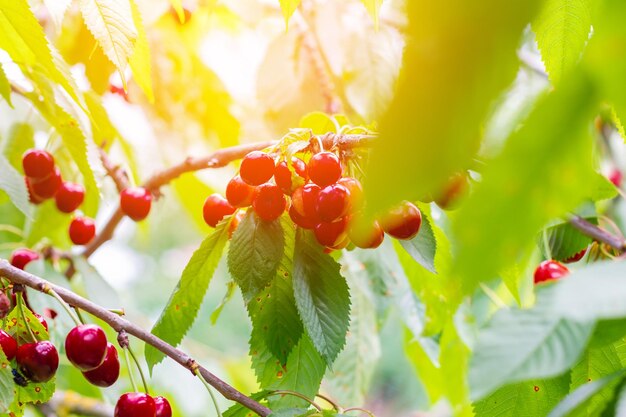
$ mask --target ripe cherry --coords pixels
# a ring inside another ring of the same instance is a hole
[[[104,362],[98,367],[90,371],[83,372],[84,377],[92,384],[104,388],[111,386],[117,381],[120,371],[120,364],[117,350],[113,344],[108,343]]]
[[[308,218],[316,223],[320,222],[317,212],[317,208],[316,208],[318,196],[321,189],[317,184],[307,184],[302,187],[298,187],[292,194],[292,204],[300,215]]]
[[[320,222],[316,219],[313,219],[309,217],[303,216],[296,210],[294,205],[292,204],[288,211],[291,219],[296,225],[305,229],[313,229]]]
[[[385,232],[396,239],[405,240],[411,239],[417,235],[421,226],[422,218],[420,210],[413,204],[409,202],[404,202],[393,208],[379,219],[380,224]]]
[[[255,187],[249,185],[240,178],[239,174],[230,180],[226,188],[226,198],[230,204],[234,207],[249,207],[252,203]]]
[[[55,166],[54,158],[51,154],[43,150],[31,149],[24,153],[22,159],[22,163],[25,175],[33,179],[44,179],[48,177],[53,173]]]
[[[84,200],[85,190],[83,186],[79,184],[68,182],[63,182],[55,196],[55,200],[58,210],[64,213],[70,213],[76,210],[81,205]]]
[[[357,179],[350,177],[343,177],[338,180],[337,183],[346,187],[350,193],[350,202],[352,209],[358,209],[362,207],[364,200],[364,194],[363,189],[361,183]]]
[[[350,208],[350,193],[345,186],[338,184],[334,184],[323,188],[318,194],[316,205],[316,211],[321,221],[326,222],[331,222],[346,215]]]
[[[131,187],[123,190],[120,195],[120,206],[124,214],[135,221],[140,221],[146,218],[150,211],[153,197],[150,191],[142,187]]]
[[[455,208],[458,202],[464,194],[465,195],[469,190],[469,177],[467,173],[463,172],[454,175],[450,180],[439,197],[435,199],[435,203],[441,208],[447,210]]]
[[[76,245],[83,245],[87,244],[94,238],[96,230],[95,223],[93,220],[87,217],[75,217],[72,221],[69,228],[69,235],[72,242]]]
[[[623,178],[623,174],[622,173],[619,169],[615,168],[609,173],[608,177],[609,181],[611,181],[616,187],[620,188],[622,183]]]
[[[216,193],[209,196],[205,201],[203,208],[203,217],[206,223],[211,227],[216,227],[219,222],[226,216],[233,214],[235,212],[236,208],[229,204],[227,200],[219,194]]]
[[[315,227],[314,232],[317,240],[321,245],[332,248],[340,244],[347,236],[347,221],[346,216],[336,221],[328,223],[324,222],[320,223]]]
[[[121,86],[110,84],[109,87],[109,91],[113,94],[121,96],[126,102],[129,102],[129,99],[127,91]]]
[[[49,331],[48,323],[47,322],[40,314],[33,312],[33,314],[44,328],[45,328],[46,331]],[[26,296],[26,293],[23,295]],[[25,301],[26,299],[24,296]]]
[[[28,181],[33,194],[40,199],[46,199],[54,197],[60,187],[62,183],[62,179],[60,171],[58,168],[54,168],[53,173],[44,179],[34,179],[28,178]]]
[[[16,356],[17,348],[17,343],[15,339],[4,330],[0,330],[0,346],[8,360],[12,360]]]
[[[247,154],[242,161],[240,168],[240,177],[248,184],[254,186],[260,185],[270,180],[274,173],[275,166],[274,161],[267,153],[260,151],[254,151]]]
[[[10,261],[11,265],[17,268],[24,270],[27,264],[35,260],[39,259],[39,254],[31,250],[22,248],[23,249],[18,249],[13,252],[11,256]]]
[[[585,255],[587,251],[587,248],[584,248],[584,249],[564,260],[563,262],[568,263],[572,263],[577,262],[582,259]]]
[[[286,195],[291,195],[293,189],[304,184],[308,178],[307,167],[304,161],[296,157],[292,157],[291,162],[291,170],[286,160],[276,165],[276,168],[274,172],[274,176],[276,183]]]
[[[33,204],[37,205],[40,204],[45,201],[45,199],[40,197],[35,194],[32,187],[31,180],[27,177],[25,177],[25,182],[27,189],[29,197],[29,201]]]
[[[59,362],[58,352],[52,343],[48,341],[41,341],[39,342],[24,344],[18,347],[16,355],[16,361],[25,377],[34,382],[47,382],[55,375]]]
[[[547,260],[540,263],[540,264],[536,269],[534,273],[534,283],[537,284],[548,281],[556,280],[565,276],[569,274],[569,269],[565,266],[558,262],[554,260]]]
[[[82,371],[89,371],[98,368],[103,362],[107,353],[107,341],[105,333],[99,326],[88,324],[74,327],[67,336],[65,342],[65,348],[67,357],[71,363]]]
[[[360,248],[367,249],[371,249],[379,247],[382,243],[384,239],[384,232],[378,221],[369,219],[363,213],[357,213],[351,217],[348,235],[354,245]]]
[[[119,398],[114,411],[114,417],[156,417],[156,405],[152,397],[144,393],[132,392],[134,393],[125,393]]]
[[[284,195],[278,186],[271,184],[264,184],[256,188],[253,203],[253,207],[257,215],[262,219],[266,221],[272,221],[278,218],[285,211],[287,202]]]
[[[156,417],[171,417],[172,415],[172,410],[169,401],[165,398],[161,396],[154,397],[154,399],[156,407]]]
[[[308,164],[308,171],[311,181],[323,188],[336,182],[340,179],[342,172],[341,164],[339,159],[333,152],[321,152],[312,156]]]

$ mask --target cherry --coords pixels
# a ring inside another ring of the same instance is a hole
[[[135,221],[140,221],[146,218],[150,211],[153,197],[150,191],[142,187],[131,187],[123,190],[120,195],[120,206],[123,213]]]
[[[0,291],[0,319],[1,319],[5,318],[8,313],[11,309],[11,301],[4,291]]]
[[[271,184],[263,184],[256,189],[253,202],[253,208],[258,216],[265,221],[272,221],[278,218],[285,211],[287,202],[284,195],[278,186]]]
[[[347,188],[350,193],[350,203],[352,208],[356,209],[360,208],[363,204],[364,198],[364,194],[363,189],[361,183],[357,179],[350,177],[343,177],[338,180],[337,183]]]
[[[226,198],[230,204],[234,207],[249,207],[252,203],[255,188],[249,185],[240,178],[239,174],[230,180],[226,188]]]
[[[33,179],[44,179],[48,177],[53,173],[55,166],[54,158],[51,154],[44,150],[30,149],[23,154],[22,163],[25,175]]]
[[[350,193],[345,186],[338,184],[333,184],[322,189],[318,194],[316,205],[316,211],[321,221],[327,222],[331,222],[347,214],[350,208]]]
[[[13,252],[11,256],[10,261],[11,265],[17,268],[24,270],[27,264],[35,260],[39,259],[39,254],[31,250],[22,248],[23,249],[18,249]]]
[[[44,316],[45,316],[53,320],[58,316],[58,314],[54,309],[48,308],[43,308],[43,310]],[[45,323],[46,331],[47,329],[47,323]],[[43,316],[42,319],[43,321]]]
[[[120,86],[112,84],[110,84],[109,89],[109,91],[113,94],[121,96],[126,102],[129,102],[129,99],[128,94],[124,88]]]
[[[354,245],[360,248],[367,249],[371,249],[379,247],[382,243],[384,239],[384,232],[378,221],[374,220],[369,220],[361,213],[357,213],[350,218],[350,226],[348,232],[348,236]]]
[[[339,159],[333,152],[321,152],[313,155],[308,164],[308,170],[311,181],[323,188],[336,182],[340,179],[342,172],[341,164]]]
[[[305,229],[312,229],[320,222],[316,219],[313,219],[309,217],[303,216],[298,212],[293,204],[292,204],[288,212],[291,219],[296,225]]]
[[[409,202],[404,202],[393,208],[387,213],[379,219],[380,224],[385,232],[396,239],[405,240],[411,239],[417,235],[421,226],[422,218],[420,210],[413,204]]]
[[[72,242],[76,245],[84,245],[90,242],[94,238],[96,230],[95,226],[95,222],[91,219],[87,217],[75,217],[72,221],[69,228],[69,235]]]
[[[47,382],[53,377],[58,367],[59,361],[58,352],[52,343],[48,341],[43,341],[39,342],[23,344],[17,348],[16,359],[21,371],[25,377],[35,382]]]
[[[582,259],[585,255],[587,251],[587,248],[584,248],[584,249],[564,260],[563,262],[568,263],[573,263],[578,261]]]
[[[62,183],[62,179],[60,171],[58,168],[54,168],[53,173],[44,179],[36,179],[28,178],[27,180],[30,184],[31,189],[33,194],[40,199],[46,199],[54,197],[60,187]]]
[[[307,184],[302,187],[298,187],[293,193],[292,198],[292,204],[300,215],[308,218],[317,223],[320,221],[318,216],[316,207],[317,201],[321,188],[315,184]]]
[[[58,210],[64,213],[70,213],[76,210],[81,205],[84,200],[85,190],[83,186],[79,184],[68,182],[63,182],[55,196],[55,200]]]
[[[16,356],[17,348],[17,343],[15,339],[4,330],[0,330],[0,346],[8,360],[12,360]]]
[[[462,196],[468,192],[469,188],[469,176],[465,173],[458,173],[453,176],[445,187],[442,194],[437,198],[435,199],[435,203],[441,208],[446,210],[455,208],[457,203]]]
[[[33,204],[37,205],[40,204],[45,201],[45,199],[38,196],[34,193],[31,182],[28,177],[25,177],[25,182],[29,196],[29,201]]]
[[[303,160],[292,156],[291,163],[292,170],[286,161],[282,161],[276,165],[276,168],[274,172],[274,176],[276,183],[286,195],[291,195],[294,188],[294,178],[296,178],[296,186],[299,186],[308,180],[307,166]]]
[[[132,392],[134,393],[126,393],[121,396],[117,402],[114,413],[114,417],[156,417],[156,405],[152,397],[144,393]]]
[[[340,244],[346,237],[347,221],[346,217],[345,217],[333,222],[324,222],[320,223],[315,227],[314,232],[318,242],[324,246],[332,248]]]
[[[169,401],[165,398],[161,396],[154,397],[154,399],[156,407],[156,417],[171,417],[172,415],[172,410]]]
[[[622,183],[623,178],[623,174],[622,173],[619,169],[615,168],[609,173],[608,177],[609,181],[611,181],[616,187],[620,188]]]
[[[540,264],[536,269],[534,273],[534,283],[537,284],[548,281],[556,280],[564,276],[568,275],[570,271],[567,267],[560,263],[554,260],[547,260],[540,263]]]
[[[233,214],[235,212],[236,208],[230,205],[226,199],[219,194],[216,193],[209,196],[205,201],[203,208],[203,217],[205,221],[209,226],[214,227],[226,216]]]
[[[117,350],[113,344],[108,343],[104,362],[98,367],[90,371],[83,372],[84,377],[92,384],[104,388],[111,386],[117,381],[120,371],[120,364]]]
[[[47,322],[40,314],[33,312],[33,315],[37,318],[40,323],[45,329],[47,331],[49,331],[48,323]],[[23,293],[24,297],[25,301],[26,300],[25,295],[26,297],[26,293]]]
[[[246,155],[242,161],[240,168],[240,177],[248,184],[254,186],[260,185],[270,180],[274,173],[275,166],[274,161],[267,153],[260,151],[252,151]]]
[[[107,353],[107,341],[105,333],[99,326],[89,324],[85,325],[80,325],[75,327],[70,331],[65,340],[65,348],[67,357],[71,363],[82,371],[89,371],[98,368],[103,362]]]

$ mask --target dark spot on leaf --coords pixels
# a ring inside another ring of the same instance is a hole
[[[537,392],[540,390],[539,386],[534,386],[534,391]]]

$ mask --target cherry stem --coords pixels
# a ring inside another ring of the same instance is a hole
[[[24,292],[18,292],[17,295],[17,307],[26,328],[27,328],[30,335],[34,342],[38,341],[34,333],[31,328],[28,324],[24,311],[23,298],[22,299],[23,293]]]
[[[128,348],[124,348],[124,354],[125,360],[129,375],[130,382],[134,392],[139,392],[133,373],[131,363],[129,356],[129,352]]]
[[[216,413],[217,417],[222,417],[222,414],[219,407],[217,400],[213,391],[208,383],[202,375],[198,370],[196,367],[193,372],[195,376],[197,376],[205,387],[207,391],[208,391],[213,403]]]
[[[77,326],[81,326],[82,322],[72,310],[68,304],[53,290],[50,287],[46,287],[43,292],[55,298],[61,305],[72,319],[76,325]]]
[[[334,409],[340,413],[341,413],[342,408],[334,401],[328,397],[318,393],[317,395],[316,393],[316,397],[322,399],[331,405]]]
[[[126,349],[132,358],[139,372],[142,383],[146,394],[149,394],[149,391],[145,376],[139,361],[131,348],[129,344],[126,348]],[[130,373],[130,368],[129,371]]]
[[[86,322],[82,316],[81,310],[75,307],[73,309],[81,323],[83,324],[87,323]]]
[[[322,407],[320,406],[314,401],[304,395],[294,391],[286,390],[278,390],[270,393],[268,396],[279,395],[290,395],[303,399],[319,411],[321,412],[322,411]]]
[[[358,407],[352,407],[344,410],[344,414],[345,412],[354,411],[359,411],[365,413],[371,417],[375,417],[375,416],[371,411]]]

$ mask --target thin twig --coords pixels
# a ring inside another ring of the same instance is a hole
[[[576,228],[584,234],[592,238],[597,241],[607,244],[620,252],[624,252],[626,249],[626,240],[607,231],[589,222],[583,218],[577,215],[574,215],[569,218],[569,222]]]
[[[98,149],[100,154],[100,159],[106,171],[108,176],[113,180],[117,188],[118,192],[120,192],[130,186],[129,178],[125,170],[120,166],[113,163],[104,149],[102,147]]]

